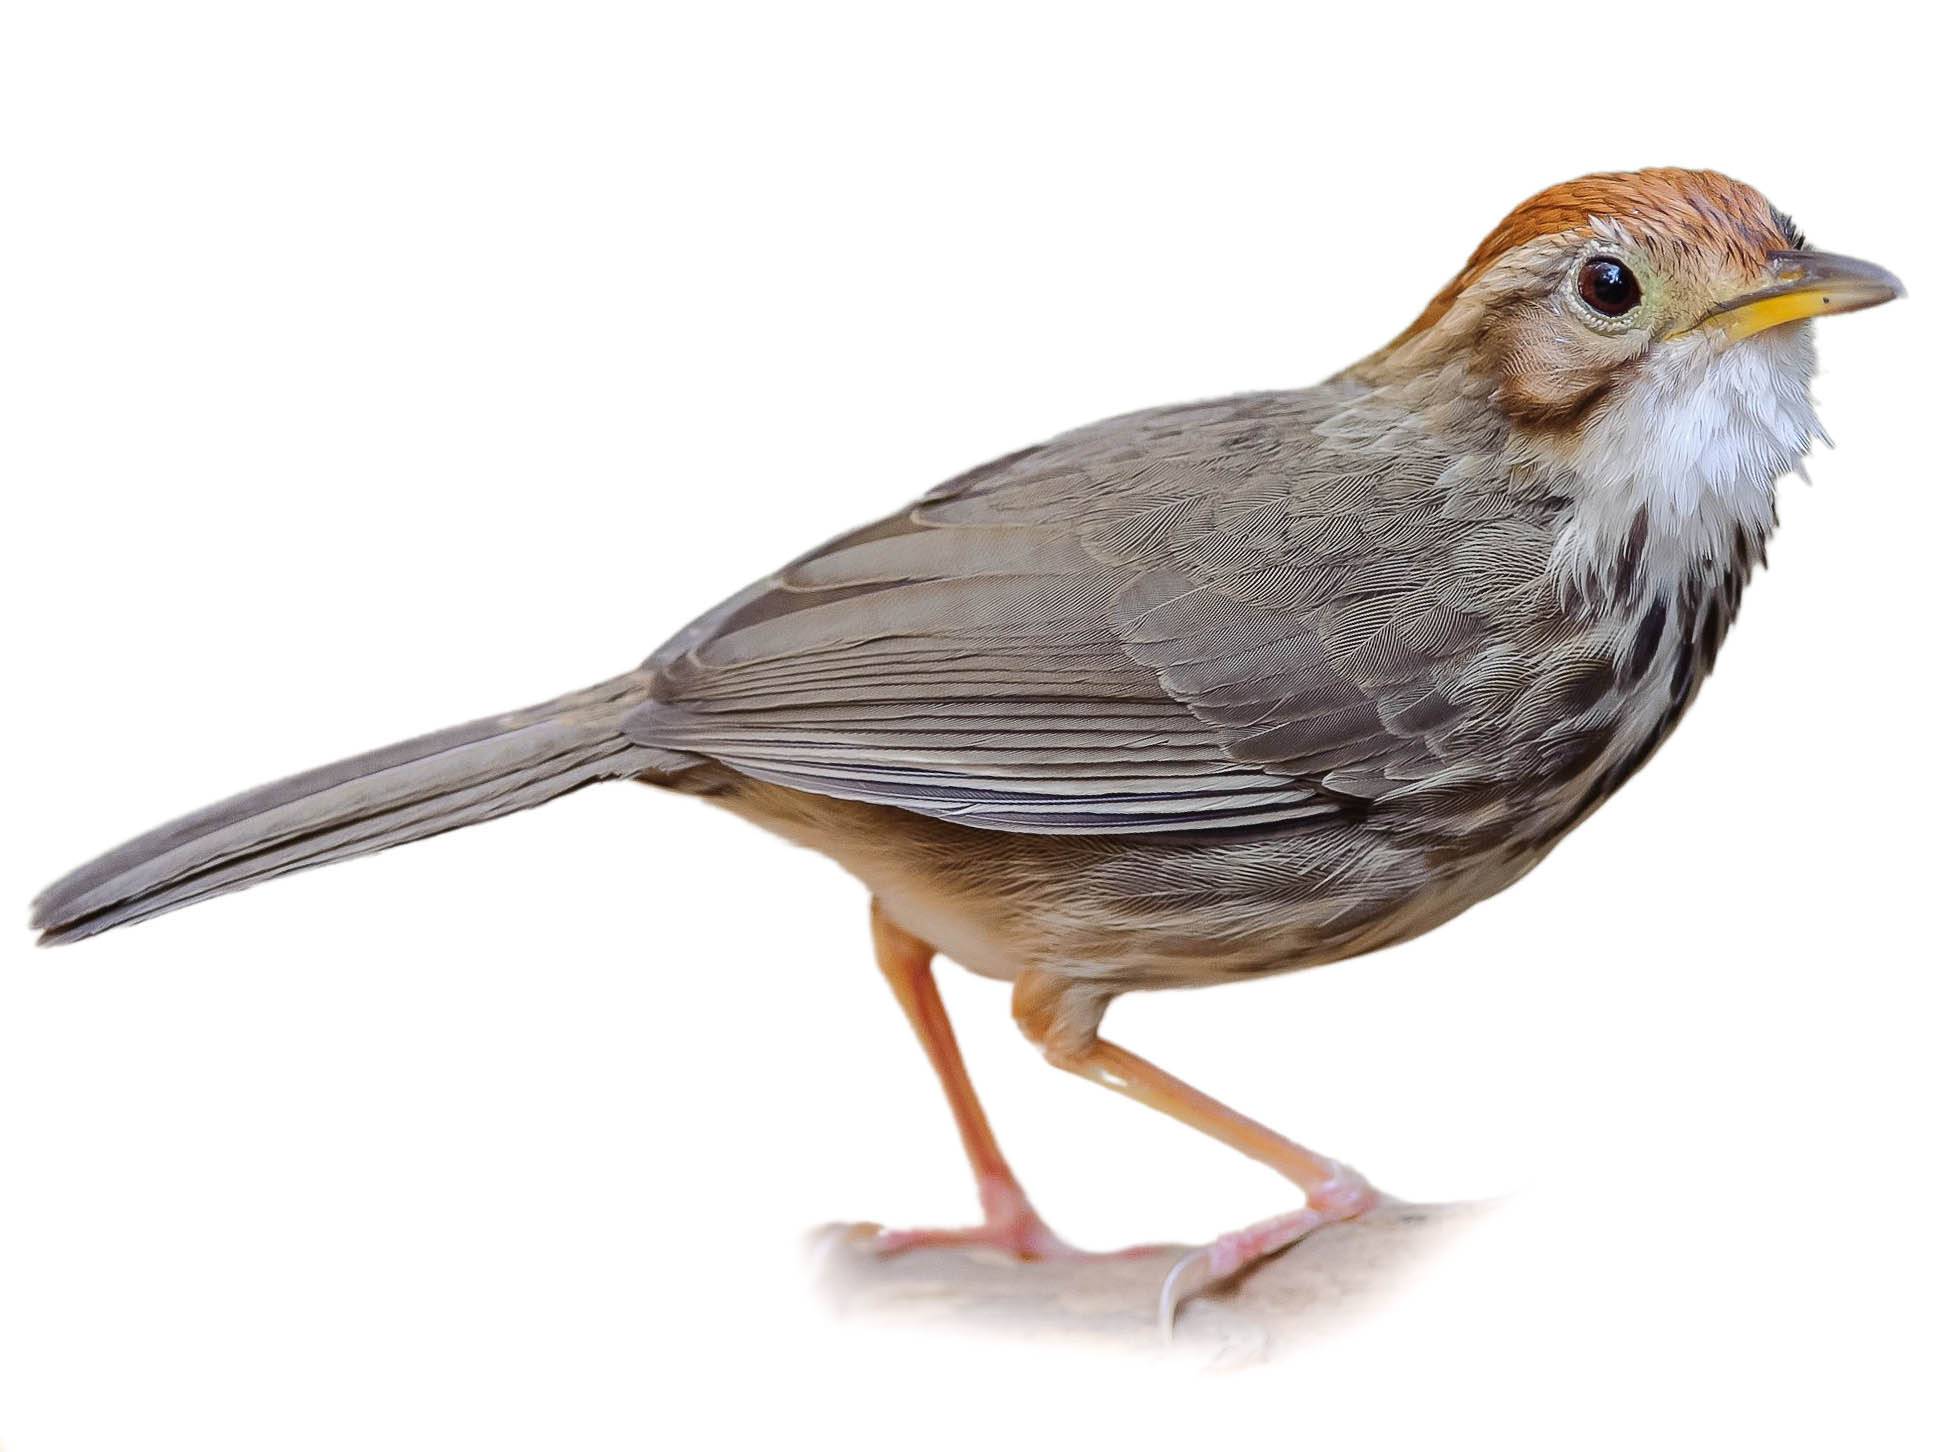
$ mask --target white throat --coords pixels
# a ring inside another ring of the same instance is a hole
[[[1646,510],[1644,575],[1676,581],[1734,553],[1738,535],[1745,535],[1756,551],[1775,525],[1775,483],[1797,468],[1814,440],[1823,436],[1808,392],[1815,361],[1809,326],[1804,323],[1773,329],[1730,347],[1720,347],[1702,333],[1650,351],[1634,377],[1592,416],[1566,462],[1581,482],[1572,522],[1556,543],[1553,566],[1581,588],[1605,587],[1641,510]]]

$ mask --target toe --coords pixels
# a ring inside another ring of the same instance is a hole
[[[1183,1305],[1198,1294],[1294,1244],[1324,1226],[1355,1217],[1380,1202],[1379,1193],[1354,1173],[1313,1193],[1307,1206],[1227,1234],[1179,1259],[1171,1269],[1159,1294],[1158,1327],[1165,1341],[1173,1336],[1176,1319]]]

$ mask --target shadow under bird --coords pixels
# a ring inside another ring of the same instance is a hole
[[[1880,267],[1818,251],[1756,190],[1714,172],[1662,169],[1590,176],[1546,190],[1513,210],[1398,339],[1319,385],[1128,413],[962,473],[897,512],[821,546],[697,618],[628,674],[549,703],[441,731],[262,787],[154,830],[63,877],[33,905],[44,943],[66,943],[269,879],[494,818],[612,778],[693,794],[837,860],[869,887],[876,958],[941,1079],[980,1192],[985,1222],[970,1229],[880,1232],[881,1254],[929,1244],[988,1245],[1025,1259],[1081,1255],[1050,1232],[1016,1181],[972,1089],[930,974],[935,952],[1013,985],[1014,1017],[1051,1063],[1164,1112],[1279,1171],[1303,1192],[1303,1206],[1190,1253],[1169,1272],[1158,1313],[1166,1328],[1184,1297],[1379,1199],[1359,1172],[1241,1115],[1097,1033],[1108,1003],[1124,991],[1204,985],[1335,961],[1419,935],[1520,878],[1648,759],[1699,691],[1775,524],[1775,487],[1815,439],[1810,319],[1898,298],[1902,286]]]

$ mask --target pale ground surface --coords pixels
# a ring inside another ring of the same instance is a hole
[[[828,1226],[811,1242],[828,1302],[843,1316],[899,1327],[983,1333],[1016,1342],[1078,1344],[1142,1354],[1166,1352],[1179,1360],[1221,1370],[1258,1365],[1295,1351],[1387,1305],[1417,1271],[1492,1209],[1484,1202],[1435,1205],[1389,1204],[1353,1221],[1323,1228],[1250,1272],[1183,1305],[1171,1344],[1163,1343],[1154,1314],[1165,1275],[1188,1247],[1160,1247],[1136,1257],[1019,1263],[985,1250],[926,1249],[883,1258],[866,1249],[867,1227]]]

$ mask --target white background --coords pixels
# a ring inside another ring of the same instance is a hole
[[[1926,1445],[1931,1263],[1929,883],[1928,344],[1915,297],[1822,329],[1818,399],[1839,446],[1783,494],[1784,528],[1709,691],[1659,760],[1527,882],[1424,940],[1367,961],[1252,986],[1120,1003],[1112,1035],[1416,1200],[1514,1194],[1514,1210],[1358,1337],[1242,1376],[869,1329],[823,1312],[798,1247],[818,1221],[949,1222],[974,1208],[939,1096],[868,959],[861,892],[836,870],[702,806],[623,786],[47,954],[17,931],[0,953],[0,1445],[10,1452],[707,1446],[784,1437],[853,1446],[1112,1445]],[[754,7],[100,4],[10,6],[0,53],[8,806],[0,885],[17,905],[60,870],[161,819],[289,770],[609,676],[744,580],[966,466],[1104,413],[1324,376],[1398,331],[1503,211],[1540,186],[1598,167],[1712,165],[1760,185],[1822,244],[1936,283],[1928,182],[1902,148],[1930,125],[1921,54],[1861,7],[1573,7],[1457,8],[1345,21],[1288,7]],[[1209,1235],[1290,1203],[1266,1172],[1041,1064],[1007,1023],[1003,989],[947,970],[943,988],[1010,1154],[1057,1227],[1084,1244]]]

